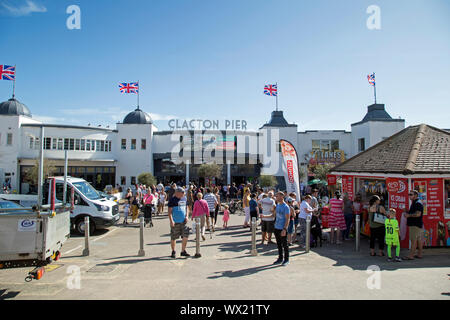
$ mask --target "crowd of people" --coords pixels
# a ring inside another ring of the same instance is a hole
[[[223,214],[222,227],[227,230],[230,215],[229,202],[236,200],[241,201],[244,213],[242,228],[249,228],[252,218],[258,220],[262,235],[261,245],[275,244],[271,236],[275,237],[279,256],[275,264],[289,265],[289,247],[297,243],[302,250],[306,247],[306,238],[307,218],[311,218],[311,226],[317,231],[313,236],[313,245],[322,244],[321,209],[323,198],[328,202],[329,212],[330,243],[338,245],[351,238],[355,228],[355,216],[361,214],[363,206],[359,193],[352,201],[346,192],[342,199],[340,192],[335,192],[334,197],[328,200],[328,193],[322,193],[322,200],[318,189],[309,189],[310,193],[304,194],[298,200],[296,193],[262,189],[256,184],[218,186],[210,187],[202,187],[191,184],[185,187],[178,186],[174,183],[169,186],[159,184],[155,186],[136,185],[134,189],[128,188],[125,195],[124,224],[128,224],[129,214],[133,223],[138,218],[140,211],[144,212],[145,226],[152,226],[152,215],[162,215],[167,201],[170,228],[172,257],[176,256],[175,245],[177,239],[182,238],[181,256],[191,256],[185,251],[190,231],[188,224],[190,219],[195,230],[195,218],[200,218],[200,237],[205,241],[205,231],[214,232],[217,228],[219,213]],[[399,254],[399,230],[398,223],[395,219],[396,213],[394,209],[386,210],[380,204],[380,198],[374,195],[369,202],[370,246],[370,255],[375,256],[375,243],[378,239],[379,250],[378,255],[383,257],[385,244],[387,244],[389,261],[401,261]],[[413,246],[407,259],[422,258],[422,245],[420,233],[422,221],[423,208],[417,200],[417,194],[414,190],[409,193],[413,198],[413,204],[408,217],[408,225]],[[396,257],[392,257],[391,246],[396,247]],[[417,247],[418,255],[414,254]]]

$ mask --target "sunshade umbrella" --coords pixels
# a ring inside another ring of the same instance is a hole
[[[319,179],[314,179],[310,181],[309,180],[308,185],[318,184],[322,181]]]

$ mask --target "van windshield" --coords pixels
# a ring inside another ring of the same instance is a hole
[[[92,200],[97,200],[102,198],[98,192],[87,182],[76,182],[72,184],[85,196],[89,199]]]

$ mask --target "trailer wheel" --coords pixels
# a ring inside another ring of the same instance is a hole
[[[84,217],[79,219],[78,219],[75,224],[75,228],[79,234],[84,235],[85,233],[85,226]],[[96,229],[95,224],[94,222],[90,220],[89,227],[89,235],[93,235]]]

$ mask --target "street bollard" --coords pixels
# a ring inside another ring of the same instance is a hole
[[[83,256],[89,256],[90,252],[89,247],[89,234],[90,230],[89,225],[89,218],[87,215],[84,220],[85,236],[85,248],[82,253]]]
[[[355,235],[355,241],[356,251],[359,251],[360,249],[360,229],[361,231],[360,224],[360,215],[356,215],[355,220],[356,218]]]
[[[201,223],[200,222],[200,218],[196,217],[198,218],[195,218],[196,232],[196,253],[194,257],[197,258],[201,257],[200,250],[200,227]]]
[[[138,256],[145,256],[144,245],[144,217],[140,217],[140,248],[138,252]]]
[[[252,246],[251,253],[252,256],[256,256],[258,255],[256,247],[256,224],[257,226],[256,218],[254,217],[252,217],[251,223],[252,235],[252,239],[251,237],[252,242]]]
[[[310,250],[311,234],[310,236],[311,226],[311,216],[308,215],[306,219],[306,230],[305,247],[305,252],[309,252]]]

